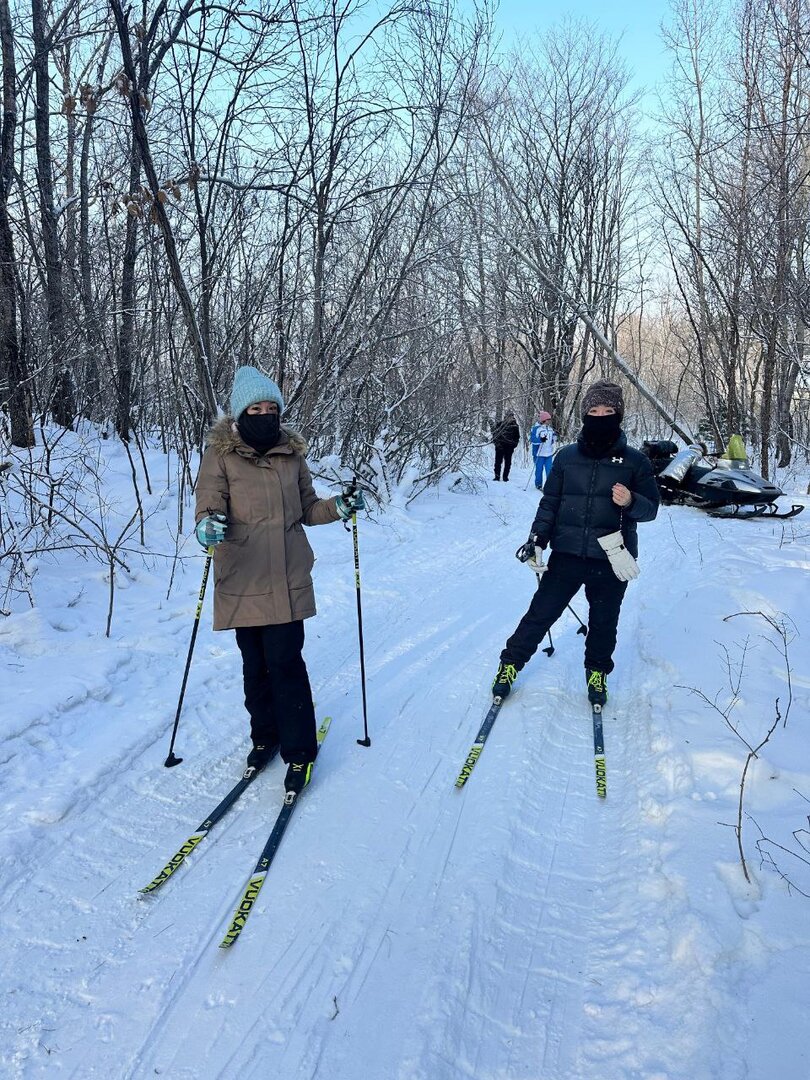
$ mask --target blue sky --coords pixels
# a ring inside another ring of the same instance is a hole
[[[541,4],[515,0],[502,0],[495,18],[497,28],[503,35],[503,44],[507,47],[516,36],[546,29],[567,16],[592,22],[612,38],[622,38],[620,50],[634,76],[634,87],[649,90],[668,73],[670,60],[664,50],[659,31],[661,21],[669,21],[670,5],[668,0],[624,0],[620,3],[600,3],[596,0],[568,0],[561,4]],[[649,97],[645,103],[647,109],[654,106]]]

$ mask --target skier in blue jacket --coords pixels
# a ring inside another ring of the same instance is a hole
[[[552,418],[548,412],[542,410],[538,415],[538,420],[532,427],[530,433],[530,440],[533,460],[535,465],[535,488],[542,489],[545,477],[549,474],[558,443],[558,437],[550,422]]]

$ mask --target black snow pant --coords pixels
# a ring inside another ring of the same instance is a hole
[[[585,667],[609,674],[613,669],[612,656],[616,645],[618,618],[627,583],[617,579],[607,560],[580,557],[552,552],[548,562],[548,569],[543,574],[529,607],[501,654],[501,661],[513,664],[519,671],[531,659],[543,638],[583,584],[589,606],[588,631],[585,643]]]
[[[246,707],[251,719],[251,735],[254,745],[280,745],[281,758],[287,763],[314,761],[317,752],[314,708],[308,675],[302,652],[304,641],[304,625],[302,619],[286,624],[236,628],[236,638],[242,657]]]
[[[503,446],[495,445],[495,462],[494,471],[496,480],[500,480],[502,467],[503,467],[503,481],[508,480],[510,472],[513,453],[515,448],[511,446]]]

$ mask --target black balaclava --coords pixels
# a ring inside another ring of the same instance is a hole
[[[584,452],[589,456],[597,458],[605,455],[617,441],[621,433],[621,416],[615,412],[610,415],[598,416],[587,414],[583,417],[583,425],[580,439]]]
[[[276,445],[280,436],[280,417],[278,413],[252,414],[245,410],[237,421],[237,427],[240,435],[244,442],[259,453],[263,453]]]

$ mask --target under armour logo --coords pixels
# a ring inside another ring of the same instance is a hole
[[[623,463],[623,457],[613,457],[612,459],[611,457],[611,462],[619,464]]]

